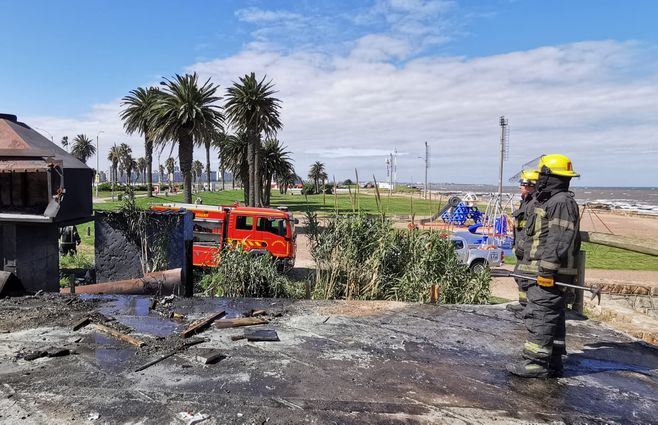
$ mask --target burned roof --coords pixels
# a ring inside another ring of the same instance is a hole
[[[51,157],[52,159],[62,161],[64,168],[73,169],[77,168],[84,169],[89,169],[89,167],[61,148],[28,126],[17,121],[16,116],[7,114],[0,114],[0,158],[7,157],[35,158]]]

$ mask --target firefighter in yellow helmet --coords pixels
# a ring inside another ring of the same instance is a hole
[[[523,170],[510,180],[512,181],[518,179],[520,189],[521,201],[519,207],[511,214],[514,218],[514,246],[513,248],[516,261],[515,273],[519,273],[518,268],[520,262],[523,258],[525,235],[525,225],[534,212],[534,207],[535,201],[534,196],[535,186],[540,173],[533,170]],[[521,318],[522,312],[526,305],[527,301],[527,291],[532,282],[526,279],[515,278],[519,292],[519,304],[508,304],[506,308],[513,313],[517,318]]]
[[[528,334],[523,350],[524,360],[518,363],[508,364],[507,369],[513,374],[524,377],[538,377],[559,376],[562,372],[562,356],[566,355],[565,338],[565,293],[554,282],[574,283],[577,274],[576,257],[580,247],[579,222],[579,210],[573,194],[569,189],[571,179],[580,175],[573,170],[571,160],[560,153],[540,156],[537,166],[538,177],[534,197],[534,212],[526,223],[522,258],[518,265],[518,271],[536,279],[536,284],[529,286],[527,294],[527,305],[523,313]]]

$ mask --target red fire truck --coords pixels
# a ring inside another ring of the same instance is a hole
[[[237,247],[241,246],[243,250],[252,252],[256,255],[268,252],[274,256],[283,269],[289,269],[294,266],[296,250],[296,237],[294,225],[297,221],[285,207],[280,207],[276,209],[233,206],[219,206],[188,204],[178,204],[151,205],[151,210],[158,211],[185,210],[190,211],[194,214],[193,245],[193,262],[194,266],[213,267],[218,265],[219,255],[222,249],[227,246]]]

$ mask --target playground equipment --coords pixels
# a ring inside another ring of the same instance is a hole
[[[511,250],[513,246],[513,239],[511,215],[513,208],[513,195],[502,193],[492,193],[484,214],[480,223],[476,223],[468,228],[469,232],[473,234],[482,235],[481,242],[494,245],[505,250]]]
[[[467,220],[472,219],[474,223],[482,223],[482,215],[477,206],[470,206],[465,201],[460,202],[453,208],[444,212],[441,216],[442,222],[463,226]]]

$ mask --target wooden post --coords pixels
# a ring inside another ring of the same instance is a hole
[[[436,284],[432,284],[430,288],[430,303],[438,303],[440,298],[440,286]]]
[[[184,240],[184,257],[183,266],[181,272],[181,276],[183,292],[184,297],[193,297],[193,240]]]
[[[576,284],[580,286],[585,286],[585,272],[586,256],[586,252],[581,250],[578,254],[577,259],[577,267],[578,271]],[[584,313],[583,312],[584,304],[584,291],[580,290],[576,290],[574,303],[572,307],[573,310],[580,314]]]
[[[188,211],[184,216],[183,238],[184,242],[183,263],[181,273],[181,277],[183,292],[183,296],[188,297],[192,297],[194,288],[193,275],[193,219],[194,215]]]

